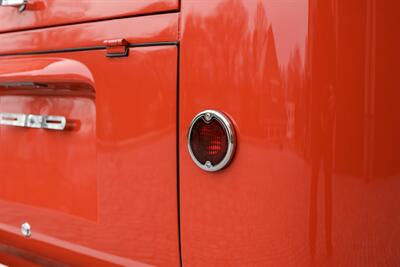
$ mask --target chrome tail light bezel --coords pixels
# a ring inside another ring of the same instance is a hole
[[[215,172],[223,169],[229,165],[233,158],[236,150],[236,132],[233,124],[231,120],[224,113],[214,110],[209,109],[201,112],[196,115],[191,122],[188,133],[188,142],[187,142],[189,154],[196,165],[203,170],[209,172]],[[196,122],[202,120],[207,123],[212,121],[213,119],[217,120],[220,124],[224,130],[228,141],[228,145],[226,153],[223,159],[217,165],[213,165],[208,161],[204,164],[199,161],[194,154],[191,145],[191,139],[193,128]]]

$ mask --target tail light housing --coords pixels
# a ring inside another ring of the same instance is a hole
[[[222,113],[214,110],[205,110],[197,115],[191,122],[188,134],[188,149],[192,159],[196,164],[197,166],[206,171],[213,172],[218,171],[226,167],[231,161],[234,155],[236,147],[236,137],[234,127],[232,123],[228,117]]]

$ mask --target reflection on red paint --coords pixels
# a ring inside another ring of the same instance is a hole
[[[399,157],[400,141],[394,137],[400,135],[399,106],[399,72],[395,58],[399,58],[400,39],[392,36],[400,36],[395,15],[400,6],[389,1],[334,0],[284,1],[261,0],[257,1],[225,0],[214,1],[212,6],[193,0],[182,2],[181,79],[181,165],[181,206],[182,254],[184,263],[191,266],[237,265],[266,266],[379,266],[383,260],[390,265],[399,265],[400,234],[394,230],[400,222],[400,215],[393,203],[397,203],[400,190]],[[185,147],[185,132],[193,115],[207,108],[217,108],[234,119],[238,132],[238,147],[234,162],[223,171],[212,175],[202,172],[192,165]]]
[[[156,265],[176,266],[179,262],[176,173],[176,123],[176,81],[177,47],[171,46],[131,48],[128,58],[108,59],[104,50],[56,54],[61,62],[77,62],[87,67],[72,75],[64,65],[65,74],[51,68],[54,64],[32,64],[31,70],[13,72],[11,68],[22,57],[7,57],[7,70],[0,70],[0,80],[8,80],[1,75],[15,76],[19,80],[39,80],[48,86],[36,88],[7,88],[5,94],[0,95],[0,111],[5,112],[62,115],[71,121],[80,120],[79,128],[71,131],[51,131],[0,126],[0,167],[3,174],[0,189],[0,237],[3,242],[43,257],[73,265],[96,266],[149,264]],[[33,230],[30,240],[21,238],[19,228],[23,221],[28,221]],[[24,57],[29,62],[33,58],[42,63],[47,62],[48,54]],[[89,70],[93,78],[92,86],[81,86],[88,80],[84,70]],[[69,81],[74,81],[68,86],[81,85],[76,88],[66,89]],[[154,169],[154,162],[158,163]]]
[[[0,126],[0,135],[1,139],[0,148],[0,171],[2,175],[0,182],[0,196],[2,200],[20,203],[41,208],[50,208],[66,214],[76,215],[91,220],[97,221],[97,190],[96,167],[96,144],[95,137],[96,109],[93,99],[82,97],[63,97],[62,95],[48,96],[33,95],[29,96],[14,96],[9,91],[7,95],[0,95],[0,111],[5,112],[29,114],[57,115],[64,116],[68,119],[78,119],[82,125],[79,131],[53,131],[38,129],[33,129],[5,126]]]
[[[150,0],[132,1],[116,0],[112,1],[82,0],[75,2],[51,0],[29,0],[25,12],[19,12],[17,7],[2,7],[0,10],[0,32],[5,32],[19,30],[24,30],[46,26],[52,26],[69,24],[123,17],[161,12],[174,11],[179,9],[179,0]]]

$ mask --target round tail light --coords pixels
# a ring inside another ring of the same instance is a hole
[[[227,166],[232,159],[235,151],[236,139],[234,128],[232,123],[229,118],[220,112],[212,110],[207,110],[198,114],[192,121],[189,129],[188,138],[188,146],[189,152],[194,162],[203,170],[212,172],[220,170]]]

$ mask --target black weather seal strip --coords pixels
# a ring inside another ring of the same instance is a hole
[[[107,48],[104,46],[93,46],[89,47],[69,48],[62,49],[48,50],[39,51],[23,52],[18,53],[0,54],[0,57],[11,56],[16,56],[37,55],[49,54],[58,53],[78,52],[85,51],[100,50],[104,50]],[[129,44],[130,49],[131,48],[140,47],[163,46],[176,45],[180,42],[174,41],[169,41],[167,42],[157,42],[139,43],[135,43]]]
[[[59,53],[76,52],[85,51],[96,50],[100,50],[105,49],[105,46],[91,46],[93,47],[88,47],[70,48],[60,49],[50,50],[36,51],[24,52],[14,53],[4,54],[0,54],[0,57],[9,56],[31,55],[38,55],[54,53]]]
[[[157,42],[139,43],[133,43],[128,45],[128,47],[141,47],[158,46],[166,46],[173,45],[177,45],[180,43],[177,41],[167,41],[165,42]]]
[[[176,158],[177,162],[176,166],[177,170],[177,198],[178,232],[178,239],[179,253],[180,267],[184,266],[183,265],[182,252],[182,236],[181,231],[182,233],[181,224],[181,195],[180,183],[181,181],[180,168],[180,123],[181,125],[180,118],[180,90],[181,92],[180,85],[180,67],[181,69],[180,63],[181,59],[180,52],[181,50],[179,41],[176,45],[177,49],[177,76],[176,107]]]

